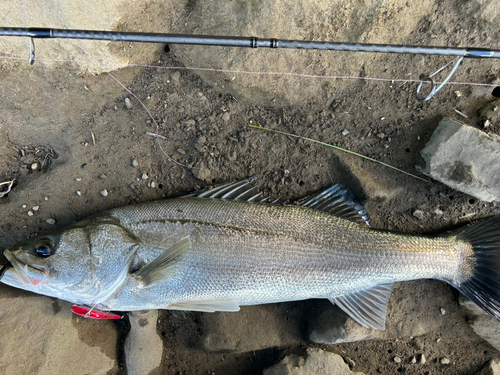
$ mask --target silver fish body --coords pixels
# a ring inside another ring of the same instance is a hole
[[[337,304],[362,325],[384,329],[387,302],[394,282],[425,278],[441,279],[461,289],[466,295],[475,273],[476,258],[473,243],[461,232],[439,237],[413,236],[370,229],[367,225],[309,207],[248,202],[235,200],[196,198],[178,198],[115,209],[82,221],[53,236],[54,253],[42,258],[33,251],[40,238],[23,245],[6,250],[5,254],[15,267],[5,273],[2,282],[39,293],[107,310],[127,311],[149,309],[179,309],[205,311],[237,311],[239,306],[317,298],[326,298]],[[482,307],[492,314],[497,310],[498,302],[493,302]],[[499,241],[499,220],[491,230]],[[326,202],[335,206],[331,196]],[[475,231],[482,233],[480,225]]]

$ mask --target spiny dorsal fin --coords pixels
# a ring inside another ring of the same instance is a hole
[[[197,193],[184,196],[184,198],[190,197],[214,199],[220,199],[242,201],[250,202],[271,203],[275,204],[280,203],[278,200],[274,200],[270,197],[265,197],[262,192],[259,192],[257,187],[253,183],[256,177],[252,177],[242,181],[220,185],[208,190]]]
[[[183,254],[191,248],[191,241],[189,236],[183,238],[168,249],[154,260],[140,268],[131,275],[146,286],[159,282],[169,277],[175,267],[182,258]]]
[[[174,304],[165,306],[166,309],[175,310],[182,310],[195,311],[208,312],[225,311],[230,312],[239,311],[240,309],[239,305],[235,301],[231,300],[209,300],[205,301],[193,301],[181,302]]]
[[[318,194],[304,198],[296,203],[300,206],[327,212],[339,217],[353,221],[370,225],[368,215],[364,207],[347,188],[340,184],[336,184]]]
[[[373,288],[344,296],[330,299],[332,303],[336,304],[353,319],[364,327],[384,330],[387,310],[387,305],[394,286],[393,282],[386,284],[381,284]]]

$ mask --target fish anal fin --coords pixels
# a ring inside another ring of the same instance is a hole
[[[231,300],[208,300],[204,301],[191,301],[181,302],[169,305],[165,307],[166,309],[175,310],[197,311],[204,312],[212,312],[221,311],[232,312],[239,311],[240,307],[235,301]]]
[[[296,205],[326,212],[345,219],[364,224],[370,226],[368,215],[364,207],[347,188],[340,184],[336,184],[325,190],[315,195],[304,198],[298,201]]]
[[[381,330],[385,330],[385,325],[388,302],[392,292],[394,283],[387,283],[381,284],[369,289],[360,291],[339,297],[330,298],[330,301],[338,306],[353,319],[361,325],[367,328],[372,328]]]
[[[151,262],[146,264],[133,273],[132,276],[144,286],[148,286],[161,281],[169,277],[178,265],[184,254],[186,252],[191,248],[191,241],[189,236],[183,238],[172,246]]]

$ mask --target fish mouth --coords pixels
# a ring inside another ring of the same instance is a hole
[[[25,283],[31,284],[35,286],[39,285],[48,275],[48,271],[42,266],[35,266],[26,264],[20,261],[8,250],[4,250],[4,255],[11,264],[14,269],[21,280]]]

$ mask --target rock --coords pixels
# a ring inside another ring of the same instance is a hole
[[[444,118],[441,122],[420,154],[425,164],[415,166],[419,171],[453,188],[475,197],[480,200],[490,202],[500,200],[500,166],[497,162],[500,158],[500,137],[486,134],[474,128],[456,122],[448,118]]]
[[[133,105],[132,104],[132,100],[131,102],[130,98],[126,97],[128,98],[125,98],[124,103],[125,101],[125,105],[127,109],[132,109]]]
[[[107,197],[108,196],[108,192],[107,189],[104,189],[100,191],[100,193],[103,197]]]
[[[441,364],[446,365],[451,363],[451,361],[447,358],[445,357],[441,359],[440,362]]]
[[[50,225],[54,225],[56,222],[56,220],[52,218],[50,218],[45,221]]]
[[[400,357],[396,356],[393,358],[393,361],[396,363],[401,363],[402,359]]]
[[[420,210],[416,210],[411,214],[418,219],[422,219],[423,217],[423,212]]]
[[[148,173],[143,173],[141,177],[143,181],[144,180],[147,180],[149,178],[147,174]]]
[[[283,303],[258,306],[245,306],[236,314],[225,313],[203,314],[200,319],[204,334],[201,339],[201,344],[205,350],[212,352],[246,352],[279,346],[288,346],[305,342],[301,328],[304,324],[304,315],[306,310],[303,303]]]
[[[466,311],[467,317],[467,321],[474,331],[477,334],[498,350],[500,350],[500,322],[489,315],[474,303],[460,294],[459,301],[460,306]]]
[[[31,164],[31,169],[34,171],[38,169],[38,163],[35,163]]]
[[[138,161],[134,158],[133,157],[131,165],[136,168],[140,165],[139,164]]]
[[[207,167],[204,161],[201,161],[191,169],[192,172],[194,177],[200,180],[207,181],[208,181],[211,173],[210,169]]]
[[[97,321],[78,317],[70,312],[71,303],[33,294],[2,285],[0,295],[0,327],[2,334],[2,338],[0,346],[1,375],[29,374],[34,375],[77,374],[96,374],[117,373],[116,357],[117,333],[114,323],[110,321]]]
[[[426,358],[424,354],[421,354],[420,357],[419,363],[421,364],[425,364],[426,362]]]
[[[451,294],[444,284],[428,281],[424,282],[420,281],[397,284],[389,302],[386,323],[386,330],[382,331],[363,327],[356,322],[335,306],[328,307],[316,317],[311,319],[310,325],[309,340],[319,344],[334,344],[372,339],[390,339],[419,336],[439,328],[445,322],[445,317],[440,314],[436,314],[437,306],[450,306],[446,317],[461,313],[458,308],[453,306]],[[436,296],[436,299],[426,298],[426,296]]]
[[[279,364],[267,369],[262,373],[265,375],[326,375],[330,374],[341,375],[361,375],[364,373],[358,372],[354,372],[350,370],[348,365],[344,361],[338,354],[328,352],[315,348],[307,348],[306,357],[304,358],[294,354],[286,356]]]
[[[157,331],[158,310],[149,310],[151,311],[133,312],[129,313],[130,324],[131,326],[130,331],[125,341],[125,355],[128,375],[147,375],[153,370],[160,366],[163,352],[163,342]]]
[[[497,358],[490,361],[479,371],[474,374],[475,375],[500,375],[500,358]]]
[[[349,134],[349,130],[345,129],[342,131],[342,135],[344,135],[344,136]]]
[[[224,122],[228,122],[230,119],[230,114],[227,112],[223,114],[222,119]]]

